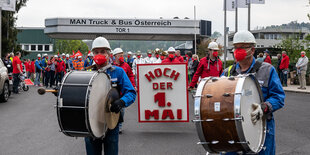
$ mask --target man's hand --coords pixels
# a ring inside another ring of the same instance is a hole
[[[187,90],[190,91],[194,88],[190,86],[188,86]]]
[[[123,100],[119,99],[115,101],[111,104],[110,111],[112,112],[119,113],[122,108],[125,107],[125,104]]]
[[[253,111],[251,113],[251,119],[253,124],[257,124],[255,123],[263,117],[263,111],[260,104],[256,103],[253,103],[252,106]]]

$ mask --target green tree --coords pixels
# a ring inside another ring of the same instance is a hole
[[[300,40],[300,34],[299,34],[289,37],[283,39],[280,44],[276,45],[278,47],[282,50],[286,51],[287,54],[290,58],[290,62],[294,63],[297,62],[297,61],[300,56],[301,49],[302,50],[306,50],[304,49],[304,45],[305,45],[303,40]]]
[[[73,51],[77,52],[79,50],[82,54],[86,55],[87,54],[89,50],[87,44],[85,43],[81,40],[62,40],[56,39],[55,44],[55,51],[57,55],[58,51],[61,55],[61,53],[72,54],[72,50]]]
[[[29,0],[17,0],[16,3],[16,12],[4,11],[2,11],[2,16],[1,20],[2,24],[1,26],[2,34],[2,44],[1,42],[2,48],[2,56],[3,56],[10,52],[20,51],[20,47],[18,46],[17,45],[17,35],[18,31],[16,28],[16,23],[17,17],[16,15],[23,6],[26,6],[26,2]]]

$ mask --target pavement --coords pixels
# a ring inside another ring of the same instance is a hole
[[[310,94],[310,86],[306,86],[306,89],[305,90],[299,89],[297,88],[301,86],[299,85],[290,85],[290,83],[287,87],[283,87],[284,91],[287,92],[303,93]]]

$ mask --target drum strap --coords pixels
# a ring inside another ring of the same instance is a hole
[[[228,71],[227,77],[232,76],[230,75],[234,76],[237,76],[238,74],[236,71],[236,64],[229,66]],[[256,73],[258,71],[262,64],[262,62],[256,61],[254,65],[250,71],[248,72],[251,73]]]

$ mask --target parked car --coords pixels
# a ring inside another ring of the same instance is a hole
[[[8,74],[8,71],[4,64],[2,60],[0,58],[0,101],[3,102],[7,102],[11,93],[13,87],[12,82],[10,82]]]

